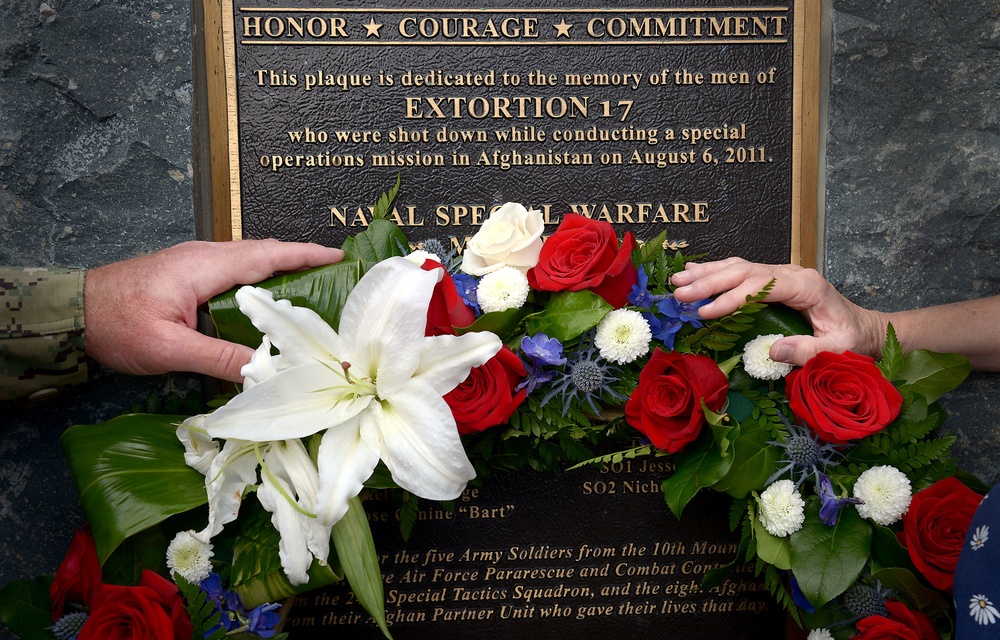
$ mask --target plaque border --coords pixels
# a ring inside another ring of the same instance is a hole
[[[198,237],[219,241],[242,240],[242,218],[238,136],[232,134],[238,127],[237,114],[235,44],[233,21],[235,0],[201,0],[201,11],[194,11],[196,58],[203,58],[203,72],[195,71],[196,105],[207,111],[207,117],[197,117],[196,122],[204,129],[195,132],[195,159],[197,180],[208,181],[211,185],[195,189],[205,195],[199,199],[196,219],[207,222],[199,226]],[[790,262],[816,268],[818,242],[819,164],[820,42],[821,6],[813,0],[789,0],[794,12],[793,37],[792,125],[791,236]],[[595,10],[575,7],[574,11]]]

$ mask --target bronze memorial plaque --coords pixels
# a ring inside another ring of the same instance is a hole
[[[330,2],[323,0],[207,0],[203,6],[208,136],[199,139],[202,157],[211,155],[213,237],[218,239],[274,237],[335,245],[366,227],[374,198],[402,177],[393,217],[414,244],[436,237],[459,249],[495,207],[511,200],[543,211],[550,231],[567,211],[605,220],[646,240],[666,229],[668,247],[719,258],[736,255],[759,261],[813,263],[815,254],[818,69],[818,3],[804,0],[659,1],[491,0],[467,9],[466,3],[413,0]],[[705,570],[732,562],[739,537],[729,532],[728,501],[704,496],[688,507],[682,527],[665,507],[660,482],[671,472],[669,458],[651,458],[558,474],[500,474],[466,492],[450,509],[424,501],[410,541],[401,542],[393,498],[377,494],[366,504],[381,558],[390,628],[397,639],[517,635],[530,638],[659,638],[668,634],[701,640],[784,637],[785,618],[747,566],[710,591],[700,587]],[[296,638],[381,638],[380,632],[344,586],[298,596],[284,628]]]

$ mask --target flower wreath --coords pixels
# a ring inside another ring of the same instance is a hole
[[[696,304],[679,303],[671,294],[670,277],[693,258],[665,251],[664,235],[639,245],[629,232],[619,240],[609,223],[568,213],[544,244],[542,215],[512,202],[495,209],[459,256],[442,242],[426,241],[416,251],[389,218],[399,182],[377,202],[369,228],[344,244],[345,262],[243,288],[212,301],[211,311],[221,337],[257,347],[240,392],[197,416],[138,414],[68,430],[63,440],[93,534],[80,531],[51,585],[46,579],[13,583],[0,591],[0,620],[26,637],[45,626],[58,638],[114,638],[130,625],[151,629],[150,638],[276,636],[277,600],[344,578],[388,637],[381,577],[362,498],[364,488],[394,488],[429,500],[455,500],[481,467],[555,469],[648,456],[673,456],[676,472],[662,480],[666,505],[679,518],[695,494],[706,488],[733,496],[732,527],[743,535],[734,565],[752,561],[771,592],[815,638],[875,637],[889,627],[902,638],[950,637],[955,613],[948,594],[964,531],[984,487],[956,469],[948,454],[954,438],[937,432],[945,416],[934,401],[964,380],[970,366],[964,357],[917,350],[904,356],[890,326],[881,361],[851,353],[821,353],[799,369],[769,360],[769,346],[781,336],[809,331],[797,313],[764,303],[770,285],[726,318],[703,322]],[[417,501],[409,500],[401,524],[412,527]],[[705,575],[706,586],[724,579],[724,568]],[[619,452],[597,457],[592,451],[618,443]],[[11,602],[44,602],[25,613]],[[166,555],[138,553],[167,546]]]

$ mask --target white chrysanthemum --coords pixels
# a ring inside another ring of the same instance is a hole
[[[168,547],[166,554],[166,563],[171,575],[178,574],[192,584],[197,584],[209,576],[211,571],[212,545],[208,543],[201,541],[193,531],[180,531],[175,537]]]
[[[883,465],[870,468],[861,474],[855,484],[853,492],[855,497],[863,501],[856,506],[858,513],[865,518],[869,518],[880,525],[887,526],[899,520],[908,510],[911,500],[911,484],[905,475],[893,466]]]
[[[827,629],[823,628],[824,629],[815,629],[810,631],[807,637],[807,640],[833,640],[833,636]]]
[[[970,542],[970,546],[972,550],[978,550],[984,547],[989,537],[989,525],[980,525],[975,531]]]
[[[651,332],[649,324],[641,314],[635,311],[626,309],[617,309],[607,314],[597,326],[594,342],[598,348],[601,356],[607,360],[619,364],[625,364],[630,363],[648,352],[651,339]]]
[[[480,280],[477,287],[477,300],[483,312],[494,312],[523,307],[527,299],[530,288],[526,275],[519,269],[507,266],[486,274]]]
[[[799,530],[804,522],[804,501],[791,480],[786,479],[773,482],[760,496],[760,520],[768,532],[777,537],[785,537]]]
[[[773,343],[784,336],[778,334],[760,335],[746,344],[744,349],[743,360],[744,368],[747,374],[754,378],[762,380],[777,380],[787,375],[793,369],[793,365],[772,360],[769,355],[769,351]]]
[[[406,258],[421,267],[427,259],[440,263],[442,263],[441,258],[435,254],[422,250],[416,250],[407,255]]]
[[[969,608],[970,614],[979,625],[994,624],[1000,618],[1000,614],[993,604],[985,595],[977,594],[970,599]]]

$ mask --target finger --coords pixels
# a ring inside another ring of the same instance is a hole
[[[688,262],[683,271],[674,274],[671,278],[671,282],[676,286],[682,286],[690,284],[699,279],[730,268],[750,264],[741,258],[735,257],[722,260],[703,263],[695,262]]]
[[[311,243],[295,243],[272,240],[245,240],[223,243],[213,243],[213,251],[200,256],[203,266],[200,271],[204,276],[195,282],[201,297],[206,299],[239,285],[256,283],[280,272],[291,272],[339,262],[345,257],[341,250]]]
[[[185,328],[178,325],[172,325],[161,337],[161,363],[164,369],[170,371],[185,371],[202,374],[233,382],[243,382],[243,377],[239,370],[251,360],[254,350],[249,347],[204,335],[194,330]]]

